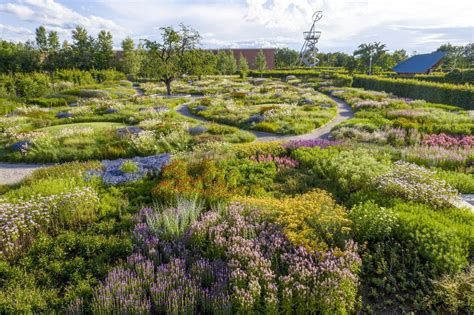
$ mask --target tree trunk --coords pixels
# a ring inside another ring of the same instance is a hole
[[[171,80],[167,80],[165,81],[167,93],[168,96],[172,95],[171,94]]]

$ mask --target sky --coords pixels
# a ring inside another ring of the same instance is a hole
[[[202,37],[201,43],[203,48],[237,48],[288,47],[299,50],[303,43],[303,32],[311,28],[313,12],[323,10],[323,18],[315,25],[322,33],[318,46],[321,52],[341,52],[352,53],[359,44],[377,41],[385,43],[390,51],[403,48],[410,54],[431,52],[444,43],[463,45],[474,41],[474,0],[232,0],[226,1],[212,0],[208,1],[174,0],[170,1],[150,0],[0,0],[0,38],[17,42],[34,38],[35,28],[43,24],[47,30],[56,30],[62,40],[70,40],[71,30],[77,25],[83,26],[94,36],[102,29],[112,32],[115,48],[127,36],[137,41],[145,38],[158,41],[161,26],[178,26],[181,22],[199,31]]]

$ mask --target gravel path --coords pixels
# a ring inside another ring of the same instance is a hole
[[[49,165],[41,164],[27,164],[21,163],[17,164],[7,163],[0,163],[0,185],[10,185],[18,183],[30,175],[34,171],[40,168],[44,167]]]
[[[282,141],[301,140],[318,139],[328,139],[331,129],[341,122],[355,116],[350,106],[345,102],[337,98],[331,97],[337,104],[337,113],[336,117],[322,127],[316,129],[309,133],[301,135],[282,135],[265,132],[247,130],[256,136],[256,141],[262,142],[279,140]],[[209,120],[197,115],[191,113],[188,107],[189,103],[178,105],[175,109],[178,113],[186,117],[205,122],[209,122]]]

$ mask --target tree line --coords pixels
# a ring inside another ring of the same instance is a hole
[[[169,63],[180,61],[189,73],[198,75],[211,74],[233,74],[238,72],[244,75],[249,71],[248,61],[242,54],[236,59],[231,51],[220,50],[217,54],[207,50],[198,49],[200,37],[198,32],[187,26],[182,25],[176,30],[170,27],[161,28],[162,43],[153,42],[145,39],[135,43],[133,39],[127,38],[121,42],[121,50],[114,52],[112,34],[104,30],[100,31],[96,37],[89,34],[85,28],[78,26],[71,32],[72,43],[66,40],[61,43],[57,31],[47,31],[45,27],[41,26],[36,29],[34,41],[15,43],[0,39],[0,72],[5,73],[43,71],[53,71],[57,69],[78,69],[82,70],[99,69],[117,69],[131,76],[138,76],[147,77],[154,74],[150,67],[156,67],[159,57],[166,55]],[[266,69],[266,62],[264,54],[261,50],[256,59],[252,61],[260,70]],[[172,51],[185,53],[178,58]]]
[[[380,42],[364,43],[359,45],[352,55],[343,52],[325,53],[318,53],[317,56],[320,61],[319,66],[324,67],[345,67],[349,72],[370,73],[368,72],[376,73],[384,71],[389,71],[398,63],[408,58],[408,55],[405,49],[396,50],[391,53],[387,50],[387,45]],[[448,43],[440,46],[435,50],[446,52],[441,69],[447,71],[457,68],[470,68],[474,67],[474,44],[470,43],[464,46],[456,46]],[[295,50],[288,48],[278,48],[275,53],[275,62],[277,68],[286,68],[293,67],[298,65],[299,53]]]

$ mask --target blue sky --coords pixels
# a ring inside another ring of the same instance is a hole
[[[286,0],[199,1],[124,0],[0,0],[0,38],[15,41],[34,39],[34,31],[37,26],[43,25],[48,29],[58,31],[61,38],[69,40],[71,31],[77,24],[84,26],[94,35],[102,28],[112,32],[117,48],[122,39],[129,36],[137,40],[143,38],[158,39],[160,26],[177,25],[182,22],[197,29],[202,34],[202,45],[207,48],[224,47],[288,47],[299,49],[302,44],[302,32],[307,30],[311,23],[311,15],[316,10],[323,10],[323,18],[317,24],[322,33],[319,46],[322,52],[337,51],[352,52],[359,43],[378,41],[385,42],[390,50],[404,48],[411,54],[414,50],[418,53],[430,52],[440,45],[449,42],[458,45],[474,42],[474,1],[470,0]]]

